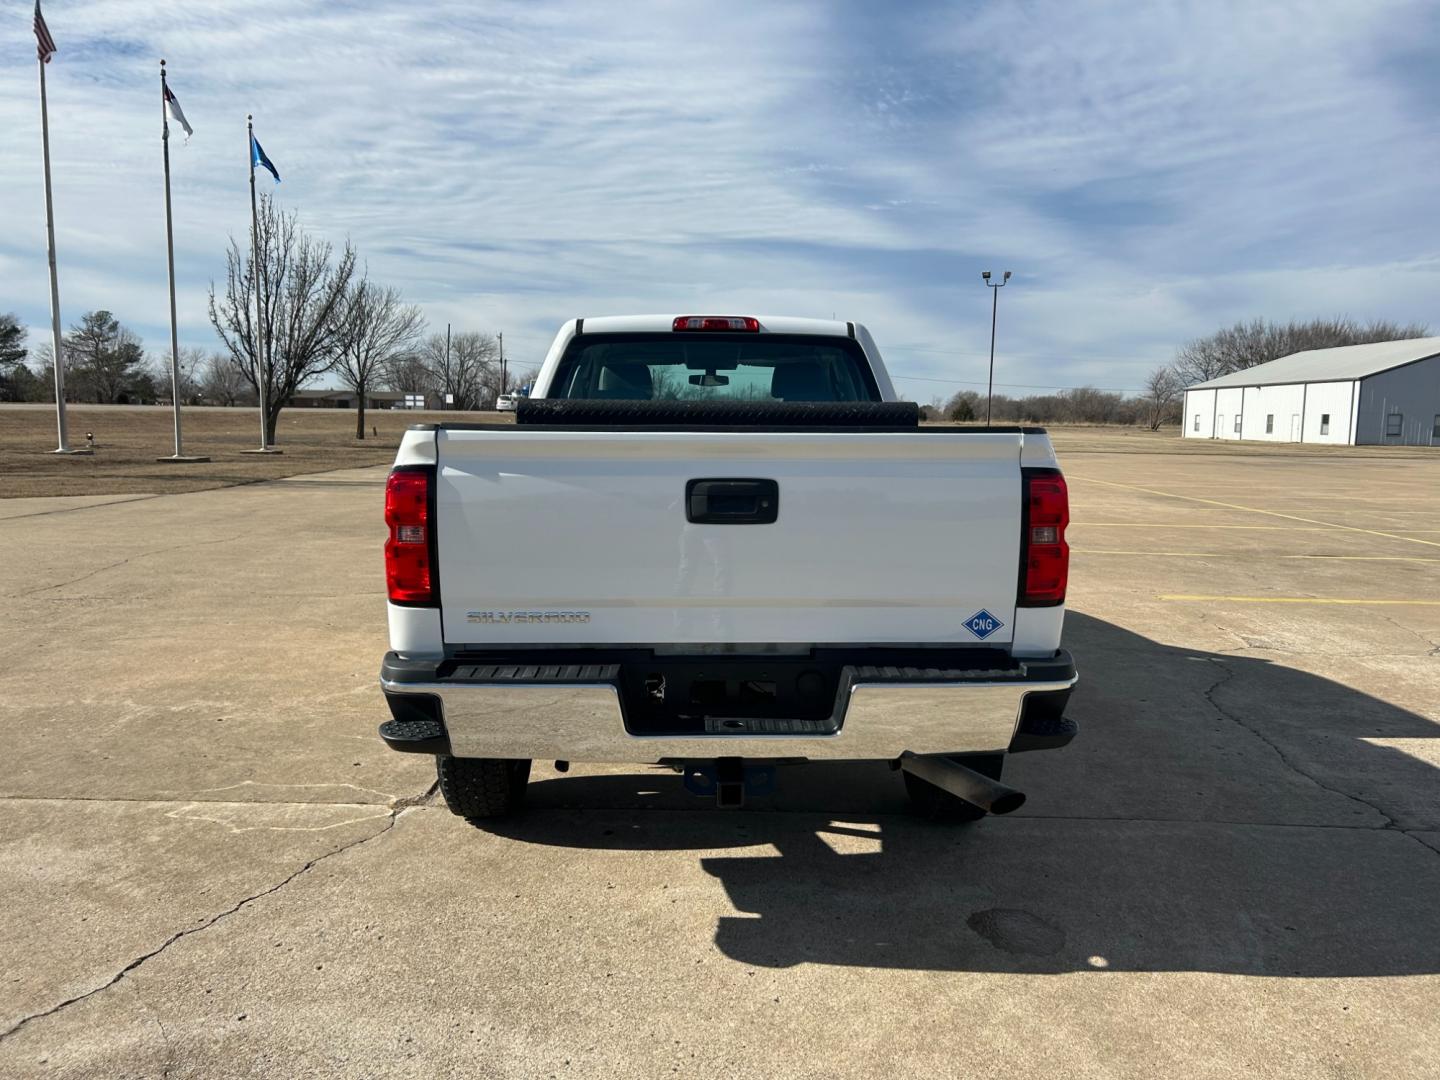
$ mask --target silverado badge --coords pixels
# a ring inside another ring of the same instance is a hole
[[[546,624],[557,623],[573,624],[578,623],[588,623],[590,619],[590,611],[571,611],[483,610],[467,612],[467,621],[471,623],[485,624],[538,623]]]

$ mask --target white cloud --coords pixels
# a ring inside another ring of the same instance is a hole
[[[285,183],[271,190],[311,228],[337,242],[351,235],[376,276],[401,286],[434,322],[502,330],[520,362],[539,358],[556,323],[575,314],[702,307],[858,318],[869,323],[899,371],[955,379],[983,379],[990,307],[978,270],[1016,270],[1001,300],[1002,382],[1134,386],[1181,341],[1239,317],[1326,314],[1432,319],[1440,271],[1422,223],[1435,217],[1436,148],[1383,47],[1398,37],[1410,49],[1428,32],[1417,5],[1187,3],[1099,6],[1063,2],[875,9],[808,5],[567,5],[234,0],[164,10],[132,0],[52,1],[45,10],[61,50],[49,70],[62,302],[65,322],[105,305],[161,347],[166,316],[156,63],[163,53],[196,137],[173,147],[182,342],[214,344],[204,313],[207,283],[222,274],[226,238],[248,227],[244,118],[248,110]],[[28,19],[10,18],[0,30],[0,120],[12,151],[0,159],[7,231],[0,238],[0,309],[15,308],[38,329],[48,320],[37,112]],[[907,384],[926,398],[943,384]]]

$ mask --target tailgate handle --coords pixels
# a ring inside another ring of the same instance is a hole
[[[776,522],[778,514],[778,485],[776,481],[764,479],[695,479],[686,484],[686,509],[688,522],[700,524],[766,524]]]

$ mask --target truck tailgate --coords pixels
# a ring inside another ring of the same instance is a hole
[[[1021,511],[1020,432],[904,431],[584,431],[522,428],[439,429],[436,503],[439,583],[444,638],[454,645],[708,644],[1009,642],[1015,617]],[[687,484],[706,479],[773,480],[779,497],[774,522],[749,524],[691,523]]]

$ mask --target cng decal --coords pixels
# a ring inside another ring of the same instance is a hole
[[[983,640],[987,638],[1006,624],[983,608],[964,621],[962,625],[976,637]]]

